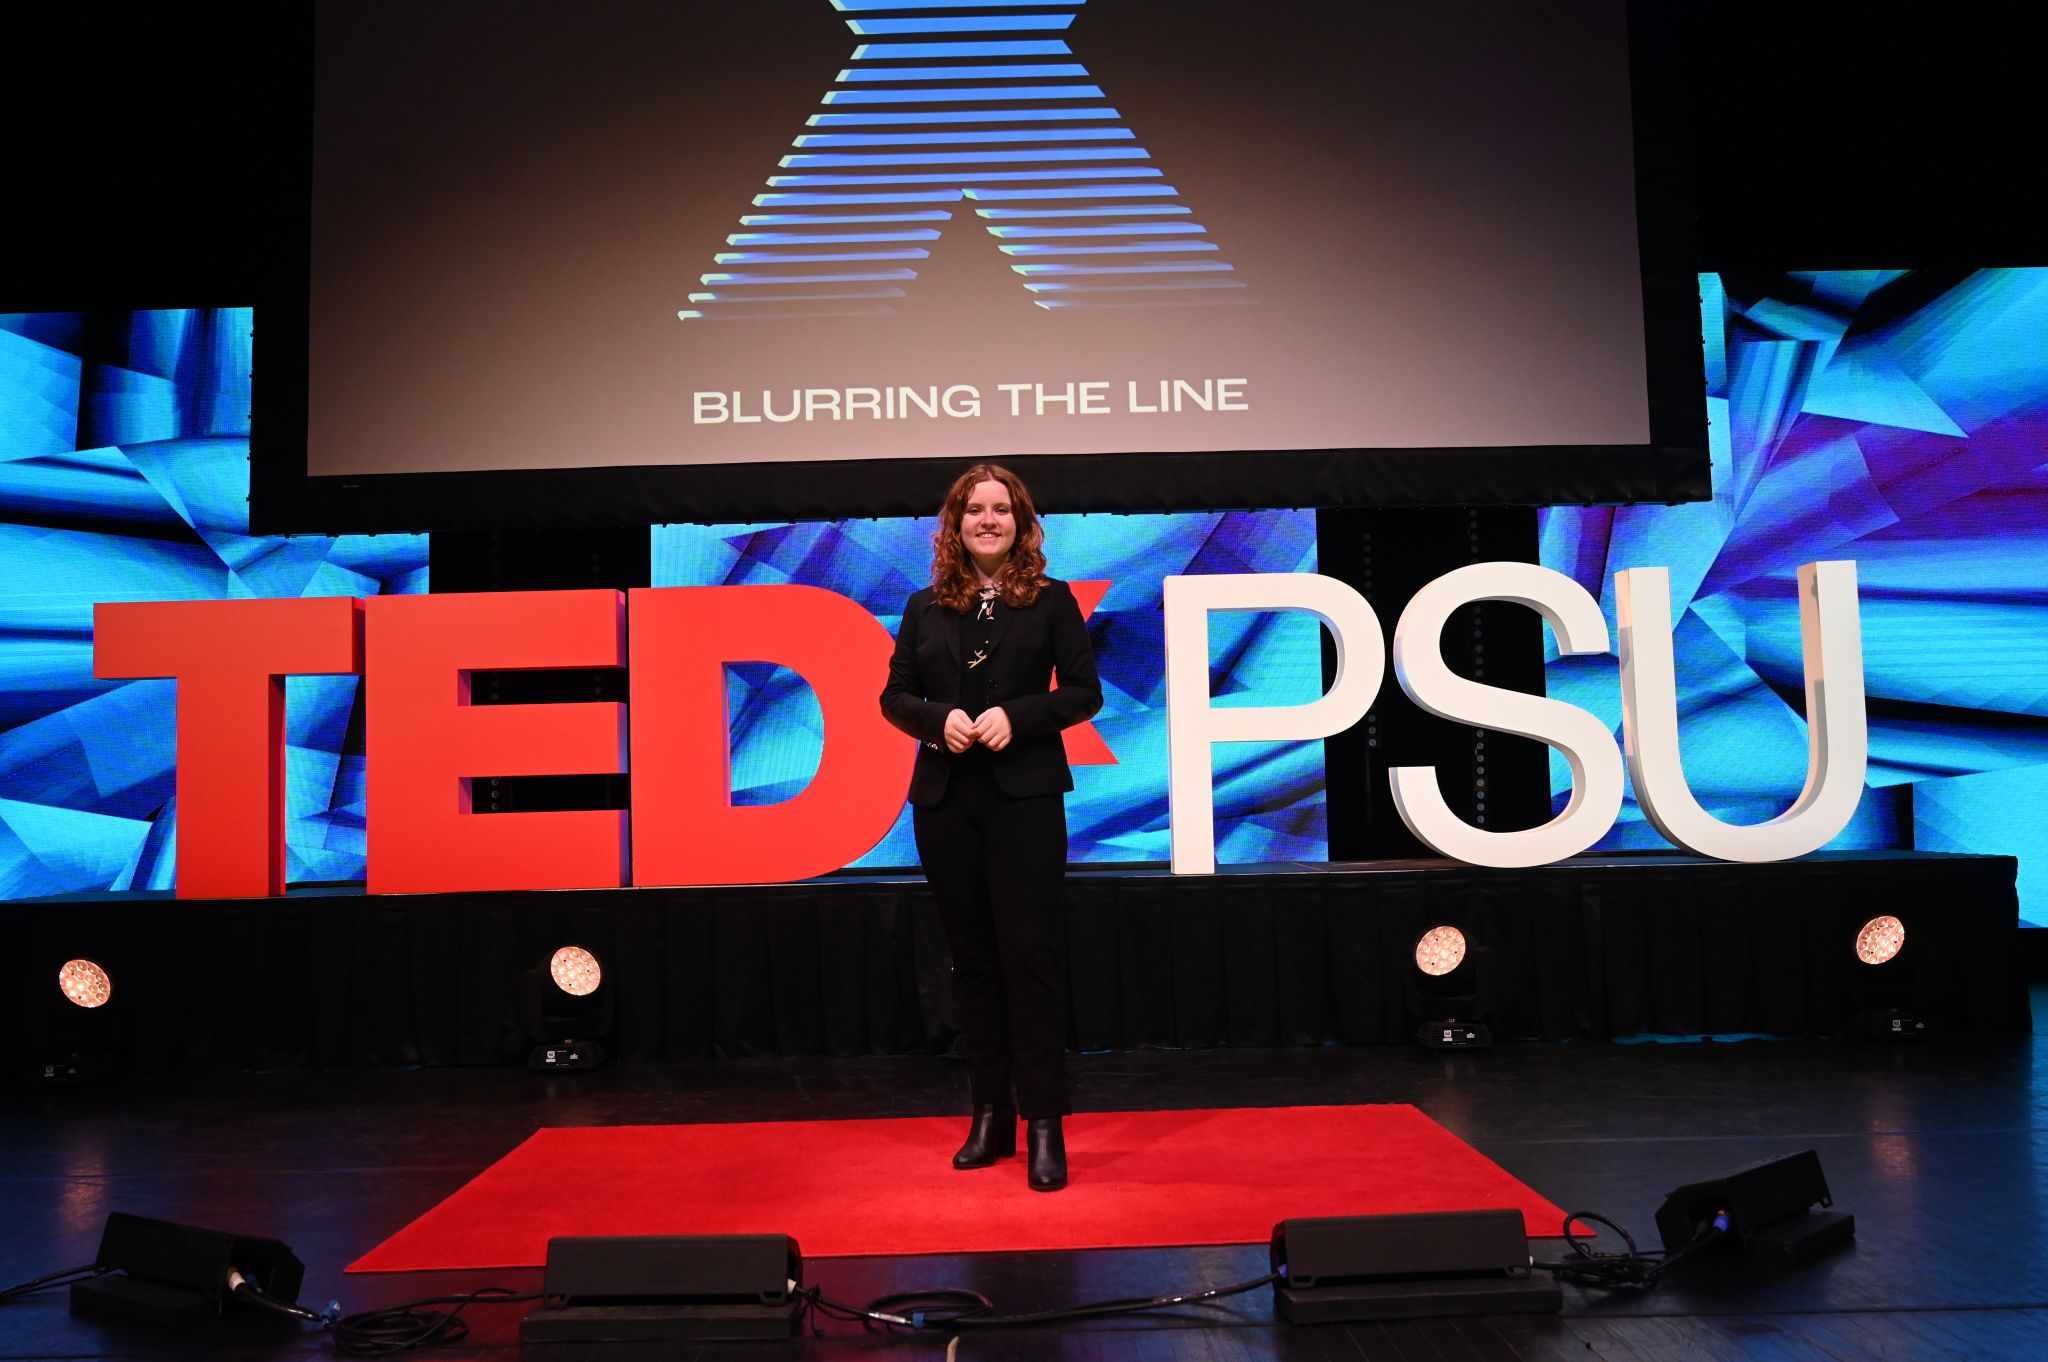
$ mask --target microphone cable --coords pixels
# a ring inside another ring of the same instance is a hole
[[[1276,1272],[1241,1282],[1178,1295],[1113,1299],[1031,1312],[1000,1314],[986,1295],[964,1288],[932,1288],[889,1293],[872,1299],[865,1307],[854,1307],[824,1297],[818,1287],[805,1290],[806,1310],[832,1318],[859,1321],[872,1332],[878,1325],[883,1332],[982,1329],[1020,1327],[1147,1312],[1189,1304],[1204,1304],[1272,1284],[1282,1275]]]
[[[467,1293],[426,1298],[334,1318],[325,1322],[339,1352],[356,1357],[378,1357],[455,1343],[468,1335],[468,1324],[461,1314],[471,1304],[508,1304],[541,1300],[541,1291],[515,1292],[506,1288],[488,1287]],[[453,1306],[445,1312],[427,1307]]]
[[[27,1295],[57,1286],[105,1275],[112,1270],[93,1263],[50,1273],[23,1283],[0,1290],[0,1302]]]
[[[1564,1262],[1534,1262],[1533,1266],[1550,1272],[1560,1281],[1603,1290],[1647,1290],[1657,1286],[1664,1273],[1681,1260],[1725,1235],[1729,1225],[1729,1214],[1723,1209],[1702,1225],[1693,1239],[1676,1250],[1641,1250],[1625,1228],[1606,1218],[1586,1211],[1567,1214],[1560,1229],[1575,1257]],[[1628,1250],[1617,1254],[1595,1250],[1572,1234],[1573,1224],[1600,1225],[1618,1234]]]

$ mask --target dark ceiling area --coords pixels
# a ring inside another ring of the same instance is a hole
[[[2039,79],[2048,7],[2030,4],[1905,5],[1694,0],[1637,0],[1631,20],[1663,42],[1665,59],[1649,78],[1677,83],[1686,118],[1679,162],[1690,164],[1697,258],[1702,269],[1750,270],[2048,264],[2048,228],[2032,206],[2041,180]],[[0,96],[6,119],[9,211],[0,261],[0,310],[256,304],[279,242],[303,231],[309,18],[304,0],[217,3],[82,4],[42,2],[11,7],[7,26],[10,78]]]

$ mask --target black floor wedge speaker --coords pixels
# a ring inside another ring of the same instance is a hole
[[[1728,1244],[1763,1261],[1790,1266],[1851,1242],[1855,1232],[1854,1216],[1830,1210],[1833,1200],[1816,1151],[1809,1150],[1682,1186],[1669,1193],[1655,1220],[1665,1248],[1673,1255],[1697,1245],[1715,1228],[1721,1229]]]
[[[1274,1228],[1270,1249],[1272,1268],[1283,1275],[1275,1284],[1275,1311],[1293,1324],[1419,1318],[1469,1314],[1554,1312],[1561,1307],[1561,1294],[1554,1280],[1534,1274],[1522,1214],[1516,1209],[1285,1220]]]
[[[560,1237],[549,1240],[542,1304],[523,1318],[520,1331],[522,1347],[793,1338],[802,1310],[802,1264],[798,1243],[787,1235],[627,1237]]]
[[[112,1316],[155,1325],[187,1325],[218,1318],[230,1298],[229,1273],[239,1273],[252,1287],[274,1300],[295,1303],[303,1280],[303,1263],[281,1241],[114,1212],[109,1215],[94,1266],[107,1274],[72,1283],[69,1307],[74,1314]]]

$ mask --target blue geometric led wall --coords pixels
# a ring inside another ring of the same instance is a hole
[[[1841,844],[2018,854],[2024,917],[2048,925],[2048,840],[2035,807],[2048,767],[2048,359],[2048,270],[2007,270],[1957,276],[1863,271],[1702,282],[1716,500],[1686,507],[1560,508],[1543,514],[1543,559],[1612,603],[1612,571],[1651,563],[1672,568],[1687,775],[1710,809],[1745,823],[1777,813],[1797,791],[1805,764],[1794,569],[1819,557],[1859,561],[1872,745],[1868,795]],[[117,315],[0,315],[0,898],[170,885],[174,823],[171,682],[100,682],[91,676],[90,607],[101,600],[381,594],[425,590],[425,537],[255,538],[246,534],[250,314],[245,310],[179,310]],[[1060,576],[1115,582],[1092,621],[1107,697],[1096,725],[1121,765],[1080,768],[1069,806],[1077,860],[1164,860],[1166,851],[1158,579],[1179,572],[1313,570],[1313,516],[1268,515],[1048,518],[1050,557]],[[663,529],[655,531],[656,584],[805,580],[854,595],[890,626],[929,562],[926,521]],[[364,867],[359,685],[348,677],[290,681],[288,877],[295,882],[360,880]],[[1218,748],[1218,833],[1225,862],[1324,857],[1321,752],[1307,745]],[[774,669],[734,669],[736,799],[784,799],[806,780],[802,682]],[[1313,622],[1285,615],[1225,617],[1212,646],[1218,703],[1300,703],[1321,689]],[[1613,658],[1550,660],[1548,689],[1620,726]],[[1631,802],[1607,847],[1661,846]],[[901,826],[864,863],[914,862]]]
[[[260,538],[247,534],[251,314],[246,308],[102,314],[0,315],[0,898],[171,887],[175,820],[173,681],[100,681],[92,676],[92,607],[101,601],[369,595],[426,590],[426,537]],[[363,764],[356,678],[314,677],[288,681],[288,877],[292,882],[361,880],[364,872]]]
[[[1871,742],[1868,788],[1856,820],[1834,845],[2017,854],[2023,918],[2048,926],[2048,821],[2036,809],[2048,772],[2048,319],[2048,269],[1943,274],[1903,271],[1834,272],[1701,282],[1715,500],[1680,507],[1556,508],[1543,513],[1542,559],[1599,595],[1613,618],[1612,573],[1630,565],[1670,566],[1686,773],[1705,805],[1730,821],[1756,822],[1783,810],[1802,785],[1806,759],[1795,569],[1804,562],[1839,557],[1858,561]],[[1548,691],[1620,724],[1614,659],[1551,657]],[[1631,801],[1605,847],[1663,847]],[[1561,763],[1553,763],[1553,789],[1563,790]]]
[[[1063,580],[1112,582],[1089,621],[1105,698],[1093,725],[1117,758],[1116,766],[1076,766],[1076,788],[1067,801],[1071,861],[1101,863],[1163,861],[1169,858],[1161,580],[1175,574],[1315,571],[1315,516],[1310,511],[1215,514],[1050,516],[1044,517],[1048,565]],[[929,581],[933,519],[902,519],[795,525],[658,526],[652,534],[653,582],[659,586],[793,582],[824,587],[858,600],[894,634],[906,599]],[[1224,863],[1327,859],[1322,750],[1319,743],[1219,744],[1215,750],[1217,849]],[[742,665],[728,669],[734,803],[774,802],[796,793],[816,770],[820,745],[818,708],[805,682],[783,668]],[[1322,694],[1320,624],[1308,614],[1219,614],[1211,620],[1212,694],[1217,705],[1305,704]],[[907,811],[883,842],[854,864],[859,867],[916,865]]]

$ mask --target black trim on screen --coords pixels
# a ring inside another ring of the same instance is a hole
[[[1650,439],[1647,445],[1030,455],[1000,458],[1027,479],[1045,510],[1118,512],[1303,507],[1391,507],[1678,502],[1710,498],[1691,172],[1692,144],[1680,28],[1654,2],[1632,0],[1628,17]],[[314,477],[307,474],[308,300],[311,270],[312,24],[306,7],[298,101],[284,101],[283,142],[298,142],[298,154],[283,156],[279,250],[257,310],[255,408],[252,421],[251,524],[254,534],[412,532],[468,528],[827,519],[928,514],[966,457]]]

